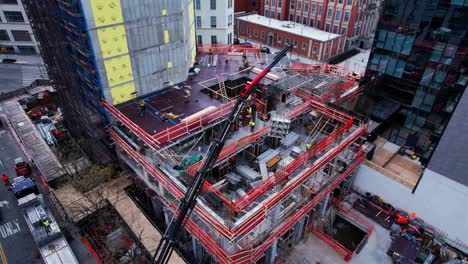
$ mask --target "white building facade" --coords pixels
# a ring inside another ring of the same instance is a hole
[[[194,0],[195,10],[195,16],[196,38],[197,44],[233,44],[234,12],[234,0]]]
[[[0,54],[34,55],[39,54],[39,50],[37,42],[34,36],[21,0],[0,0]]]

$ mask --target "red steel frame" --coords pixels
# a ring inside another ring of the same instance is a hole
[[[341,175],[336,178],[325,188],[318,193],[314,198],[275,228],[270,236],[266,240],[251,248],[242,250],[235,254],[229,255],[217,244],[216,240],[203,230],[189,218],[187,221],[187,230],[203,245],[205,249],[221,263],[250,263],[259,259],[268,248],[278,239],[283,235],[301,218],[325,198],[326,195],[334,189],[348,176],[350,175],[365,158],[364,152],[360,149],[354,162]],[[127,144],[124,140],[119,137],[117,133],[111,130],[111,135],[125,151],[142,163],[145,168],[151,168],[151,164],[147,161]],[[182,194],[179,190],[172,191],[168,189],[175,198],[180,199]],[[164,175],[156,169],[156,171],[151,169],[150,174],[157,178]],[[359,134],[365,132],[366,127],[362,126],[352,134]],[[170,201],[165,200],[175,212],[177,206]],[[175,184],[170,183],[173,188]],[[201,208],[196,208],[197,212]],[[303,182],[298,180],[297,183]],[[305,173],[309,176],[311,174]],[[353,138],[351,135],[349,138]],[[201,214],[196,215],[201,216]]]
[[[243,209],[266,191],[288,179],[288,175],[305,163],[326,149],[341,136],[351,128],[354,120],[351,116],[329,108],[309,95],[296,89],[296,94],[307,101],[289,112],[288,117],[292,119],[310,109],[343,123],[343,125],[334,131],[318,144],[298,157],[292,162],[261,183],[234,203],[207,182],[204,186],[205,190],[214,192],[222,199],[224,203],[238,212]],[[237,235],[249,233],[265,219],[267,211],[273,207],[307,179],[330,161],[359,138],[366,133],[366,126],[360,126],[336,146],[331,149],[315,162],[313,166],[284,186],[281,191],[267,198],[263,206],[235,228],[228,228],[198,204],[194,208],[194,215],[225,238],[232,239]],[[274,229],[272,235],[260,245],[244,250],[232,255],[228,255],[207,232],[202,229],[189,218],[186,229],[221,263],[248,263],[259,259],[263,253],[273,242],[284,234],[295,223],[321,201],[324,197],[341,183],[365,158],[360,148],[356,160],[343,174],[338,177],[307,204]],[[152,148],[157,148],[173,140],[205,127],[214,121],[224,117],[232,110],[233,101],[223,105],[195,119],[180,123],[166,130],[152,136],[139,127],[109,103],[103,101],[104,108],[115,118],[120,121]],[[133,158],[168,191],[179,201],[184,194],[178,185],[165,175],[142,155],[135,150],[114,131],[110,130],[111,136],[120,147]],[[268,133],[270,127],[265,127],[248,136],[225,147],[218,160],[224,159],[257,140]],[[187,169],[189,174],[195,172],[200,163],[196,163]],[[168,205],[176,211],[176,205],[167,199],[163,198]]]
[[[252,54],[256,54],[260,53],[260,51],[261,45],[246,45],[224,44],[198,44],[197,47],[197,51],[200,53],[209,53],[211,50],[211,53],[216,54],[225,54],[233,52],[239,53],[243,53],[243,52]]]

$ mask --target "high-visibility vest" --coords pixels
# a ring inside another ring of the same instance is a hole
[[[46,220],[42,222],[45,227],[48,227],[50,224],[48,220]]]
[[[249,124],[249,126],[254,127],[255,126],[255,122],[254,121],[250,121]]]
[[[306,149],[308,150],[313,146],[311,144],[306,144]]]
[[[250,114],[252,113],[252,108],[250,107],[247,108],[247,113]]]

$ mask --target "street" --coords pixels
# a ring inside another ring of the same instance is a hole
[[[4,264],[9,263],[21,263],[30,264],[43,263],[41,258],[35,256],[37,249],[28,227],[17,205],[17,202],[12,192],[9,192],[2,182],[0,185],[0,263]],[[18,157],[23,157],[23,155],[10,133],[4,127],[0,129],[0,174],[6,173],[10,178],[10,182],[16,176],[14,168],[14,159]]]

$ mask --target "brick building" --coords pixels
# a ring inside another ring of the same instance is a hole
[[[372,44],[372,40],[379,17],[381,0],[262,0],[263,10],[259,13],[264,16],[281,20],[287,20],[298,24],[302,24],[313,27],[336,34],[342,34],[347,36],[346,48],[355,47],[370,48]]]
[[[259,13],[262,12],[263,8],[262,9],[264,0],[235,0],[234,7],[234,11],[237,12],[244,12],[248,13],[251,12],[255,12]]]
[[[237,23],[238,38],[250,40],[259,43],[263,43],[276,48],[283,48],[286,43],[290,44],[294,46],[293,52],[301,56],[321,61],[324,61],[344,51],[346,39],[346,36],[323,31],[318,29],[305,26],[301,24],[295,24],[288,21],[282,21],[265,17],[257,14],[236,17]]]

